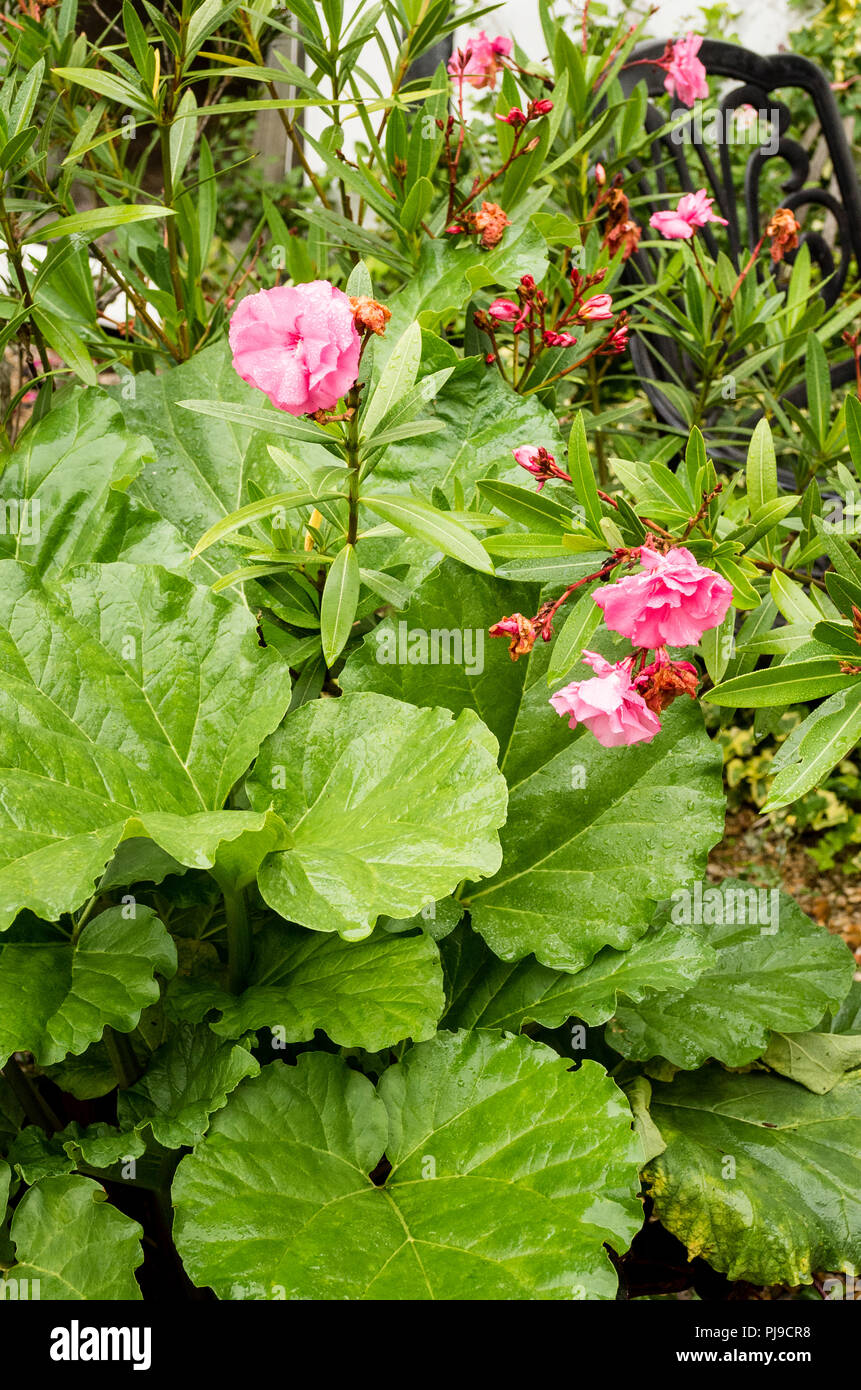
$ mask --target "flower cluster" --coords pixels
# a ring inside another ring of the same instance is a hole
[[[579,361],[563,370],[563,376],[593,356],[618,354],[625,350],[628,340],[627,313],[614,314],[612,295],[605,293],[588,293],[605,277],[603,269],[584,277],[576,268],[569,272],[572,294],[568,305],[554,315],[547,295],[539,288],[531,275],[523,275],[516,290],[517,299],[501,297],[492,301],[486,310],[475,313],[475,325],[490,338],[493,350],[487,360],[499,361],[498,331],[502,325],[509,325],[514,338],[514,355],[517,359],[519,336],[525,335],[528,345],[526,362],[520,374],[521,379],[533,364],[542,348],[571,348],[577,345],[578,335],[571,330],[615,319],[604,340]]]
[[[560,599],[544,604],[533,618],[517,613],[504,618],[490,629],[490,636],[509,636],[509,652],[513,660],[529,652],[537,639],[551,640],[554,615],[572,591],[592,578],[606,575],[622,561],[641,563],[642,570],[597,589],[592,596],[603,612],[606,626],[632,641],[634,649],[624,660],[613,663],[593,651],[583,651],[583,659],[596,674],[590,678],[571,682],[549,698],[556,712],[568,717],[570,726],[585,725],[602,745],[610,747],[650,741],[661,730],[659,715],[680,695],[695,697],[699,678],[692,663],[672,660],[666,648],[698,643],[704,632],[722,623],[732,600],[732,586],[716,572],[699,565],[690,551],[680,544],[663,551],[649,545],[615,552],[600,572],[569,587]]]

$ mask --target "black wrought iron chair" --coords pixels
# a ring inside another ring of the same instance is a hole
[[[673,185],[686,192],[706,187],[729,226],[725,228],[706,226],[699,233],[713,258],[721,248],[740,270],[759,239],[774,206],[762,206],[761,184],[770,159],[785,161],[790,175],[781,185],[780,205],[792,210],[803,227],[801,238],[822,274],[821,295],[829,308],[841,293],[853,258],[861,266],[861,188],[836,103],[825,73],[805,57],[788,53],[764,57],[728,42],[704,41],[698,55],[711,79],[728,79],[735,84],[721,95],[714,145],[705,141],[694,120],[679,140],[666,134],[667,116],[650,102],[646,114],[647,129],[655,134],[652,164],[632,160],[632,184],[643,201],[635,210],[638,222],[647,223],[652,212],[669,206],[667,170],[673,170]],[[631,356],[658,418],[675,429],[685,430],[683,419],[661,388],[661,381],[689,378],[690,368],[671,339],[632,335]],[[743,188],[734,187],[730,153],[731,113],[746,104],[771,114],[776,130],[766,145],[753,148],[746,163]],[[818,125],[818,136],[811,149],[790,133],[791,111],[777,93],[798,88],[810,97]],[[628,66],[620,78],[627,92],[645,77],[650,98],[664,92],[662,67]],[[632,259],[631,272],[649,281],[656,278],[655,254],[643,248]],[[666,44],[658,40],[637,47],[631,60],[658,60]],[[836,363],[830,375],[834,386],[848,382],[855,374],[852,358]],[[833,218],[829,235],[813,225],[812,208],[822,209]],[[786,394],[796,404],[806,403],[803,382]],[[766,256],[756,273],[768,274]]]

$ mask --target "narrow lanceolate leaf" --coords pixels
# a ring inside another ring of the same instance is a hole
[[[17,1280],[39,1281],[39,1296],[42,1300],[67,1301],[138,1301],[142,1296],[133,1272],[144,1260],[140,1242],[143,1232],[138,1223],[107,1203],[105,1190],[97,1183],[83,1176],[62,1176],[43,1179],[27,1192],[15,1211],[10,1232],[18,1260],[7,1275]]]
[[[550,970],[531,958],[516,963],[500,962],[476,933],[463,925],[445,940],[441,948],[447,983],[448,1009],[442,1025],[447,1028],[497,1028],[515,1033],[532,1021],[550,1029],[560,1027],[570,1016],[593,1026],[606,1022],[616,1010],[617,998],[638,1001],[667,990],[679,991],[688,988],[714,962],[714,951],[698,934],[665,922],[649,931],[626,952],[604,948],[584,970],[574,973]]]
[[[861,1260],[861,1200],[857,1178],[857,1154],[861,1145],[861,1080],[853,1075],[820,1096],[792,1082],[763,1073],[730,1074],[714,1067],[653,1087],[651,1115],[668,1147],[645,1170],[656,1217],[687,1246],[690,1259],[700,1256],[731,1280],[745,1280],[757,1286],[810,1283],[815,1270],[858,1272]]]
[[[154,1139],[166,1148],[193,1147],[206,1132],[212,1115],[227,1103],[227,1098],[244,1078],[258,1075],[259,1066],[246,1046],[217,1038],[204,1024],[196,1028],[182,1024],[155,1053],[142,1077],[132,1086],[119,1093],[117,1115],[121,1129],[150,1130]]]
[[[253,856],[255,836],[272,845],[273,815],[223,809],[228,795],[290,703],[289,674],[274,654],[259,647],[251,613],[166,570],[122,564],[81,567],[66,581],[43,585],[25,565],[0,560],[0,766],[7,793],[0,808],[0,926],[7,927],[24,907],[50,922],[86,902],[118,845],[128,838],[147,837],[187,867],[211,868],[231,841]]]
[[[325,447],[334,448],[335,440],[317,426],[304,419],[298,419],[276,409],[268,410],[261,407],[247,406],[216,400],[189,399],[177,402],[182,408],[206,416],[276,435],[282,435],[290,439],[320,444]]]
[[[361,431],[364,438],[371,440],[377,426],[414,385],[421,359],[422,343],[421,329],[416,322],[407,328],[393,347],[373,392],[361,423]]]
[[[245,506],[222,518],[205,532],[194,547],[191,558],[195,558],[214,544],[224,539],[244,526],[305,506],[313,505],[319,500],[337,500],[341,494],[326,494],[318,498],[313,492],[297,491],[267,496]]]
[[[594,601],[588,589],[574,603],[554,639],[547,678],[548,684],[552,684],[563,678],[580,659],[583,649],[601,622],[602,611]]]
[[[363,495],[360,501],[384,520],[396,526],[406,534],[426,542],[434,548],[482,572],[492,573],[493,566],[486,549],[463,525],[443,512],[416,499],[392,494],[384,497]]]
[[[776,774],[763,810],[771,810],[791,803],[822,783],[831,771],[861,740],[861,677],[856,676],[852,686],[831,696],[794,730],[779,750],[772,764]]]
[[[257,880],[264,898],[281,917],[324,932],[336,931],[351,940],[369,936],[378,915],[408,918],[430,903],[451,893],[464,876],[493,874],[501,859],[496,830],[505,818],[506,786],[495,765],[496,741],[472,711],[464,711],[455,722],[445,709],[419,709],[382,696],[366,694],[313,702],[294,712],[264,745],[246,785],[252,808],[261,811],[272,806],[289,829],[290,849],[268,855]]]
[[[61,1061],[68,1054],[78,1055],[101,1036],[106,1025],[125,1033],[136,1027],[143,1009],[160,998],[155,972],[169,978],[176,971],[177,957],[174,942],[152,909],[138,904],[134,919],[124,916],[125,908],[111,907],[85,925],[74,945],[56,930],[40,926],[15,928],[0,946],[0,1066],[16,1051],[31,1052],[42,1067]]]
[[[181,1161],[173,1187],[176,1244],[191,1279],[225,1299],[272,1298],[327,1300],[533,1299],[554,1300],[614,1298],[617,1280],[603,1245],[624,1251],[643,1219],[634,1195],[640,1150],[623,1095],[598,1064],[586,1060],[576,1074],[550,1049],[526,1039],[479,1032],[442,1035],[418,1045],[384,1074],[377,1088],[333,1054],[302,1053],[295,1068],[276,1062],[236,1091],[194,1153]],[[392,1168],[382,1187],[369,1180],[385,1153]],[[312,1174],[307,1161],[308,1134],[318,1136]]]
[[[582,412],[578,412],[571,430],[569,441],[569,471],[578,499],[584,508],[588,522],[597,535],[601,534],[602,509],[590,457]]]
[[[706,693],[702,698],[714,704],[745,708],[757,708],[801,702],[831,695],[857,683],[858,677],[841,671],[837,658],[814,656],[795,662],[789,662],[734,677]]]
[[[752,513],[757,513],[778,496],[778,487],[776,461],[773,439],[768,421],[763,418],[759,421],[754,430],[749,447],[746,466],[747,482],[747,493]]]
[[[679,1067],[693,1069],[711,1057],[736,1068],[756,1059],[768,1045],[770,1031],[800,1031],[814,1026],[828,1009],[836,1009],[852,985],[853,959],[842,941],[810,921],[790,897],[776,890],[758,889],[737,880],[724,880],[720,886],[707,885],[678,890],[666,911],[670,920],[700,934],[715,953],[715,960],[684,993],[662,993],[635,1005],[622,1004],[607,1031],[608,1042],[626,1057],[643,1060],[660,1055]]]
[[[847,438],[851,458],[856,471],[861,470],[861,403],[855,395],[851,393],[846,397],[845,410],[845,419]]]
[[[361,1047],[373,1053],[409,1038],[416,1042],[432,1036],[444,1007],[443,979],[438,948],[428,935],[394,936],[379,930],[361,942],[346,942],[336,935],[317,933],[283,923],[274,923],[257,934],[249,985],[241,995],[234,997],[205,977],[199,982],[175,979],[168,997],[172,1015],[199,1019],[218,1009],[220,1018],[208,1017],[213,1033],[233,1038],[266,1026],[286,1042],[307,1042],[321,1029],[339,1047]]]
[[[807,402],[811,423],[820,441],[823,442],[827,436],[831,403],[833,394],[829,369],[825,351],[815,333],[809,331],[807,338],[805,360],[805,376],[807,392]]]
[[[166,218],[175,215],[173,211],[161,205],[119,205],[99,208],[70,215],[43,226],[22,238],[23,242],[52,240],[61,236],[81,235],[89,239],[94,239],[113,229],[142,221]]]
[[[360,589],[359,565],[355,548],[352,544],[346,544],[336,557],[328,571],[321,603],[321,637],[323,652],[327,665],[331,666],[346,644],[355,618]]]
[[[477,485],[483,497],[491,504],[515,520],[538,532],[545,532],[557,536],[572,526],[571,512],[553,500],[519,486],[482,478]]]

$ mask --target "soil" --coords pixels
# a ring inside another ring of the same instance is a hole
[[[714,883],[732,875],[763,888],[780,887],[794,898],[801,908],[815,921],[843,939],[854,954],[858,968],[856,978],[861,979],[861,872],[848,874],[839,869],[821,872],[805,850],[803,837],[788,837],[753,809],[744,808],[727,814],[724,838],[710,856],[708,876]]]

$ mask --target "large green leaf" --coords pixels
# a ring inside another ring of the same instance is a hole
[[[24,925],[13,928],[0,948],[0,1066],[16,1051],[31,1052],[42,1067],[58,1062],[68,1053],[78,1055],[101,1036],[106,1025],[125,1033],[136,1027],[142,1010],[159,999],[159,987],[154,978],[155,971],[168,978],[176,971],[177,957],[172,939],[151,908],[136,904],[134,917],[126,917],[126,907],[111,907],[85,925],[74,945],[56,929]]]
[[[535,396],[522,397],[486,367],[481,358],[460,363],[453,374],[422,414],[443,424],[445,428],[432,435],[401,441],[388,447],[374,476],[374,489],[384,491],[380,484],[384,480],[387,488],[408,492],[412,482],[428,494],[434,485],[445,488],[450,495],[452,481],[457,478],[466,492],[481,478],[496,477],[522,484],[528,477],[513,458],[512,451],[524,444],[543,444],[561,461],[565,449],[554,414],[539,403]]]
[[[602,1244],[624,1250],[642,1221],[634,1191],[640,1151],[622,1095],[598,1065],[587,1060],[576,1074],[550,1048],[489,1032],[447,1035],[419,1044],[383,1075],[378,1089],[331,1054],[305,1053],[292,1068],[276,1062],[236,1091],[195,1153],[182,1160],[174,1183],[175,1237],[185,1267],[196,1284],[212,1286],[220,1298],[521,1300],[614,1297],[616,1279]],[[385,1152],[392,1169],[381,1187],[369,1180]]]
[[[665,994],[636,1005],[622,1005],[608,1031],[608,1040],[623,1056],[643,1060],[660,1055],[681,1068],[693,1069],[712,1057],[730,1066],[741,1066],[761,1055],[768,1043],[770,1030],[793,1033],[813,1027],[827,1010],[836,1008],[850,989],[854,960],[842,941],[811,922],[790,897],[775,890],[758,890],[736,880],[724,880],[721,885],[704,887],[699,908],[693,890],[682,890],[668,913],[671,920],[691,925],[716,952],[716,960],[685,993]]]
[[[861,1201],[856,1159],[861,1145],[861,1079],[843,1080],[825,1095],[817,1095],[789,1081],[763,1073],[732,1075],[714,1067],[678,1078],[670,1085],[653,1085],[651,1115],[668,1147],[645,1170],[657,1217],[687,1246],[690,1257],[701,1256],[732,1280],[743,1279],[757,1285],[810,1283],[814,1270],[858,1272],[861,1259]]]
[[[155,1140],[167,1149],[196,1144],[206,1131],[211,1115],[226,1104],[228,1096],[245,1077],[258,1075],[259,1065],[244,1045],[217,1038],[208,1028],[180,1025],[165,1044],[156,1051],[145,1073],[133,1086],[120,1092],[117,1111],[120,1128],[150,1129]]]
[[[539,585],[508,583],[480,574],[453,560],[443,561],[416,590],[405,613],[380,623],[357,652],[350,657],[339,679],[344,690],[373,690],[420,706],[440,704],[457,714],[473,708],[493,732],[504,750],[508,746],[523,694],[526,662],[513,663],[508,655],[507,642],[487,637],[487,627],[505,612],[534,613],[540,600]],[[421,660],[422,635],[427,649],[427,659]],[[432,633],[438,633],[435,649],[432,641]]]
[[[12,1219],[11,1232],[19,1263],[8,1273],[16,1279],[39,1280],[41,1299],[60,1301],[104,1300],[119,1301],[140,1300],[141,1294],[133,1272],[144,1259],[139,1240],[143,1233],[139,1224],[106,1202],[104,1189],[92,1180],[79,1176],[61,1176],[44,1179],[26,1193]]]
[[[443,981],[438,949],[429,936],[393,936],[380,930],[362,941],[348,943],[337,935],[322,934],[281,923],[265,927],[256,937],[249,987],[238,997],[228,995],[218,982],[204,977],[196,987],[193,979],[185,988],[178,978],[169,1003],[176,1015],[200,1019],[211,1009],[220,1011],[220,1017],[209,1024],[215,1033],[233,1037],[265,1027],[271,1028],[281,1044],[309,1041],[320,1028],[339,1046],[358,1047],[374,1052],[409,1038],[417,1042],[433,1035],[444,1006]]]
[[[848,1072],[861,1068],[861,1035],[810,1031],[797,1034],[773,1033],[767,1049],[762,1055],[762,1061],[774,1071],[818,1094],[825,1094]]]
[[[21,436],[4,466],[0,488],[3,525],[0,529],[0,558],[16,558],[51,576],[81,562],[123,560],[138,563],[159,563],[171,568],[183,563],[188,553],[172,524],[130,497],[127,489],[153,455],[149,443],[126,428],[120,408],[99,390],[76,391]]]
[[[647,932],[626,951],[604,948],[587,967],[575,974],[548,969],[531,957],[513,964],[496,958],[477,934],[464,925],[444,941],[441,950],[448,986],[448,1009],[443,1023],[447,1027],[481,1027],[518,1031],[531,1021],[556,1029],[571,1016],[593,1026],[605,1022],[615,1013],[617,997],[638,1001],[664,990],[681,990],[694,982],[715,957],[711,948],[694,933],[665,923]]]
[[[262,812],[272,805],[290,830],[290,848],[267,857],[257,878],[264,898],[281,916],[320,931],[335,931],[352,940],[369,935],[379,914],[403,919],[450,893],[465,876],[493,874],[501,859],[496,831],[505,817],[506,789],[495,765],[496,740],[470,710],[454,721],[446,709],[417,709],[379,695],[359,694],[312,702],[294,712],[264,745],[246,785],[251,807]]]
[[[401,334],[418,318],[423,328],[436,330],[464,306],[476,290],[494,284],[513,287],[524,274],[531,274],[539,283],[547,269],[547,246],[545,240],[528,220],[507,228],[500,244],[492,252],[484,251],[474,244],[451,245],[445,238],[423,239],[418,268],[390,303],[392,317],[376,354],[375,365],[390,355]]]
[[[226,344],[216,344],[180,366],[156,376],[140,374],[134,378],[134,397],[120,400],[127,422],[150,439],[156,454],[133,484],[132,491],[145,505],[172,521],[191,552],[204,533],[224,516],[262,496],[285,491],[285,476],[270,458],[266,445],[284,443],[278,436],[203,415],[182,407],[179,402],[197,398],[260,407],[263,397],[237,377]],[[236,551],[225,545],[212,548],[197,560],[195,573],[210,580],[236,567]],[[248,493],[249,477],[259,486],[259,493]]]
[[[182,864],[200,869],[214,866],[221,847],[234,840],[233,867],[243,852],[256,869],[255,836],[269,849],[277,842],[275,817],[222,809],[232,786],[244,773],[265,736],[278,724],[290,699],[289,674],[273,654],[258,647],[253,617],[245,610],[163,570],[122,564],[87,567],[53,586],[42,585],[26,566],[0,560],[0,755],[5,787],[0,819],[0,925],[7,926],[23,907],[50,921],[84,903],[120,841],[135,836],[149,837]]]
[[[700,711],[689,701],[679,701],[664,715],[662,733],[650,744],[604,750],[590,735],[572,731],[550,706],[546,676],[553,646],[539,641],[531,655],[512,664],[503,641],[488,638],[478,661],[478,639],[503,613],[536,611],[537,591],[532,587],[473,575],[447,563],[418,587],[404,619],[389,620],[367,638],[363,648],[348,661],[342,676],[344,686],[396,693],[419,704],[445,705],[456,712],[473,706],[488,723],[500,742],[500,765],[510,789],[508,821],[501,834],[504,857],[502,869],[489,883],[467,887],[462,897],[473,913],[473,924],[500,959],[518,960],[533,953],[544,965],[576,972],[607,945],[626,950],[648,927],[657,901],[702,872],[707,851],[720,837],[724,824],[719,751],[706,735]],[[466,659],[411,665],[410,633],[458,632]],[[470,660],[463,635],[474,636]],[[578,664],[573,675],[589,675],[587,667]]]

